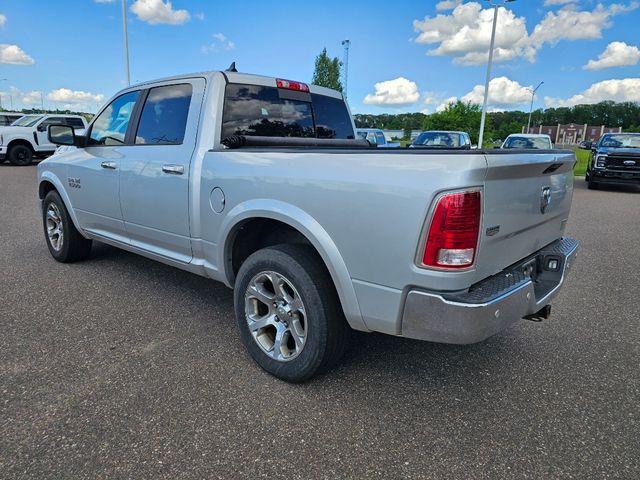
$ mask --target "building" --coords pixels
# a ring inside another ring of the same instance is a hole
[[[563,125],[559,124],[555,126],[535,126],[530,128],[528,133],[548,134],[551,138],[554,144],[577,144],[583,141],[589,141],[596,142],[604,133],[618,133],[622,132],[622,127],[606,127],[603,125],[599,126],[574,124],[569,124]],[[522,133],[525,133],[526,127],[523,126]]]

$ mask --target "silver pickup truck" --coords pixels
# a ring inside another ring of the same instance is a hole
[[[464,150],[378,149],[356,138],[349,110],[340,92],[286,80],[227,71],[193,74],[139,84],[119,92],[103,107],[82,137],[64,125],[51,125],[48,135],[54,144],[74,146],[38,164],[38,186],[46,243],[54,259],[66,263],[88,257],[94,239],[221,282],[234,289],[235,314],[240,336],[253,359],[269,373],[288,381],[302,381],[334,365],[345,350],[350,329],[431,341],[464,344],[482,341],[521,318],[539,320],[549,315],[549,304],[560,289],[577,249],[577,241],[563,236],[572,201],[574,153],[560,150]]]

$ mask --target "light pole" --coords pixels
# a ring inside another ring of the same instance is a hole
[[[490,5],[494,7],[494,13],[491,38],[487,68],[484,94],[482,110],[478,144],[478,148],[482,148],[485,124],[486,112],[491,74],[491,69],[493,57],[498,11],[499,7],[516,0],[504,0],[500,3],[494,3],[490,0],[487,0]]]
[[[129,56],[128,42],[127,23],[126,0],[122,0],[122,17],[123,27],[124,49],[125,64],[126,76],[126,83],[128,87],[130,84],[130,79]]]
[[[351,40],[347,39],[342,41],[342,46],[344,47],[343,62],[344,84],[343,89],[344,87],[344,96],[346,100],[347,98],[348,72],[349,51]]]
[[[527,129],[526,134],[530,133],[530,127],[532,112],[532,107],[534,99],[535,93],[540,87],[542,84],[543,86],[544,81],[541,81],[535,89],[532,89],[532,94],[531,99],[530,110],[528,118]]]

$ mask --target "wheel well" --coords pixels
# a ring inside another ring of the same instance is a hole
[[[230,279],[231,283],[235,283],[235,278],[243,262],[253,253],[263,248],[280,244],[301,244],[309,246],[320,256],[316,249],[311,243],[300,231],[281,221],[265,218],[255,218],[244,222],[236,228],[232,234],[232,241],[227,258],[228,266],[233,275]]]
[[[10,151],[11,148],[16,145],[23,145],[29,148],[32,152],[33,153],[35,153],[34,149],[32,145],[29,141],[22,139],[15,139],[17,140],[12,140],[7,146],[7,151]]]
[[[50,182],[45,180],[40,183],[39,188],[39,198],[42,200],[51,190],[57,191],[57,190],[54,185]]]

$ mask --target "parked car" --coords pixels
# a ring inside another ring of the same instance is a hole
[[[453,131],[425,131],[418,135],[409,147],[410,148],[463,149],[471,149],[471,142],[469,134],[465,132]]]
[[[553,149],[553,145],[550,136],[545,134],[509,134],[501,146],[502,149]]]
[[[522,318],[539,319],[549,316],[549,305],[563,284],[577,248],[576,240],[563,236],[572,200],[574,153],[494,154],[477,150],[373,149],[363,139],[356,139],[349,108],[339,92],[298,82],[226,71],[174,77],[128,87],[111,98],[88,127],[86,136],[79,136],[68,126],[50,125],[51,142],[77,147],[48,158],[38,165],[38,187],[46,244],[53,258],[63,263],[87,258],[94,239],[218,281],[234,289],[235,316],[240,336],[251,357],[268,372],[286,381],[303,381],[335,364],[347,346],[350,328],[438,342],[465,344],[481,341]]]
[[[372,145],[374,145],[380,148],[396,148],[400,146],[400,142],[387,142],[386,138],[383,131],[379,129],[369,128],[362,128],[360,129],[356,129],[356,136],[365,139]]]
[[[21,113],[4,112],[0,112],[0,127],[5,126],[11,125],[12,123],[25,115]]]
[[[592,150],[584,179],[588,182],[588,188],[595,189],[604,184],[631,184],[640,185],[640,133],[611,133],[603,135],[596,143],[586,142],[583,148]]]
[[[87,125],[85,118],[78,115],[30,114],[24,116],[13,122],[10,126],[0,127],[0,162],[8,159],[12,164],[20,166],[29,165],[35,157],[40,157],[52,155],[57,147],[47,139],[47,127],[52,124],[62,124],[79,129],[84,129]]]

